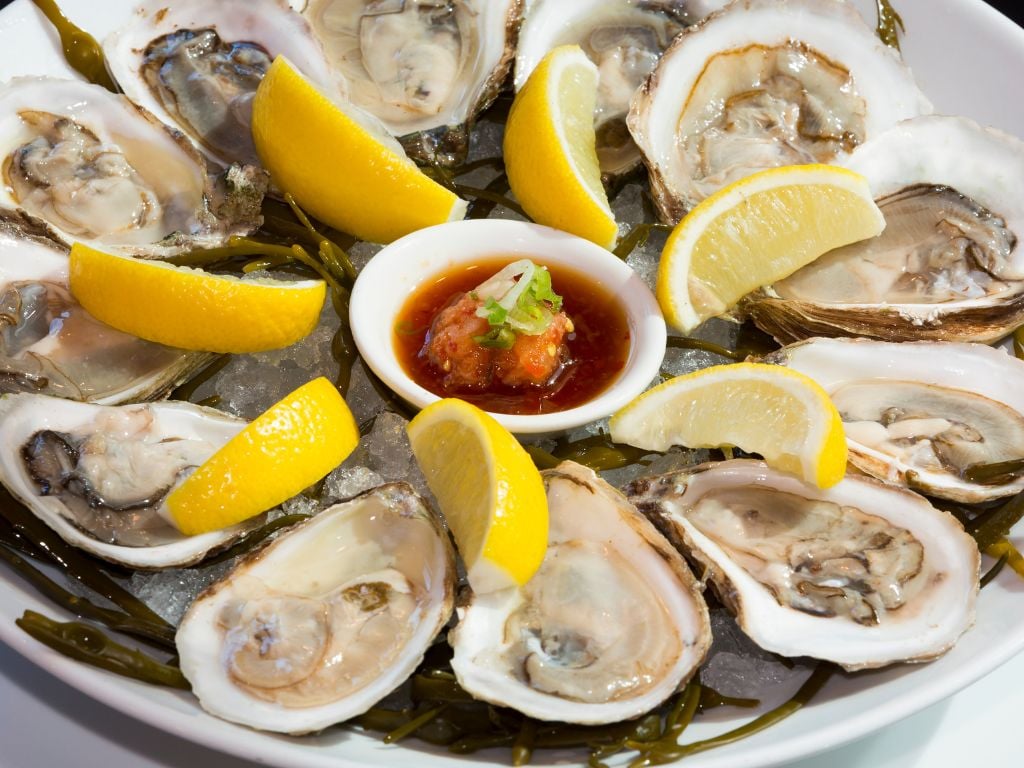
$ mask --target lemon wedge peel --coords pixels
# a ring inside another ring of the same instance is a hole
[[[332,101],[282,56],[277,57],[260,83],[253,101],[252,131],[257,154],[277,187],[288,191],[307,212],[331,226],[365,240],[386,243],[424,227],[464,219],[468,203],[424,174],[405,154],[400,145],[370,115],[359,112],[357,107]]]
[[[328,379],[320,377],[298,388],[264,412],[215,453],[167,497],[167,508],[176,526],[186,535],[194,535],[228,527],[271,509],[317,482],[343,462],[359,442],[358,426],[344,399]]]
[[[658,272],[656,294],[669,325],[688,333],[709,317],[723,314],[736,305],[742,297],[756,289],[780,280],[833,249],[879,235],[885,227],[884,217],[873,200],[866,178],[841,167],[814,164],[776,168],[756,173],[723,188],[700,203],[675,226],[663,249]]]
[[[326,284],[318,279],[290,282],[270,280],[242,280],[236,276],[213,274],[197,269],[103,252],[81,243],[72,245],[69,263],[69,281],[72,294],[85,309],[100,321],[119,330],[147,340],[182,349],[235,354],[256,352],[286,347],[302,339],[316,327],[326,296]]]
[[[516,96],[507,120],[503,149],[510,188],[524,209],[535,222],[577,235],[609,249],[615,245],[618,229],[602,183],[593,122],[598,83],[598,70],[577,44],[556,47],[545,56]]]
[[[712,367],[674,378],[651,389],[614,414],[610,421],[611,439],[647,450],[664,451],[675,444],[695,448],[735,447],[762,455],[770,466],[795,474],[822,489],[834,485],[846,474],[847,448],[841,417],[826,392],[809,377],[784,367],[758,363],[740,363]]]
[[[489,414],[462,400],[450,398],[435,402],[423,409],[408,425],[408,433],[415,457],[448,523],[467,568],[468,581],[474,592],[481,594],[524,585],[539,568],[547,551],[548,517],[546,493],[542,478],[529,456],[516,439]]]

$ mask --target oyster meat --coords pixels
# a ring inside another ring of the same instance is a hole
[[[448,637],[455,653],[451,663],[461,685],[479,699],[514,708],[536,719],[595,724],[621,721],[651,710],[683,686],[703,660],[711,640],[708,613],[699,588],[682,559],[622,495],[589,470],[569,461],[543,473],[547,489],[550,521],[548,549],[539,571],[524,587],[471,596],[468,606],[458,608],[459,621]]]
[[[514,83],[517,90],[521,89],[532,72],[549,51],[560,45],[578,44],[599,69],[599,85],[595,124],[598,140],[598,154],[603,174],[615,176],[629,172],[640,163],[640,155],[624,123],[632,97],[676,34],[709,10],[706,3],[697,3],[692,0],[657,0],[653,2],[636,2],[632,0],[579,0],[569,3],[558,0],[532,0],[527,6],[516,54]]]
[[[785,365],[816,380],[827,391],[842,417],[851,462],[862,471],[883,480],[899,483],[931,495],[967,503],[979,502],[1024,492],[1024,477],[993,484],[972,483],[963,475],[970,466],[1024,459],[1024,363],[1000,350],[978,344],[923,342],[890,343],[859,339],[833,339],[815,338],[786,347],[768,357],[767,361]]]
[[[68,249],[52,237],[50,229],[19,213],[0,209],[0,393],[25,391],[106,404],[156,398],[167,392],[212,358],[209,354],[184,352],[130,336],[98,322],[72,298],[68,285]]]
[[[186,248],[219,245],[232,234],[246,233],[257,224],[266,178],[234,169],[224,177],[218,190],[207,176],[205,162],[191,145],[127,100],[86,82],[25,76],[0,86],[0,207],[19,208],[50,225],[63,242],[83,242],[136,255],[167,255]],[[232,218],[220,219],[218,212],[231,210]]]
[[[328,509],[282,534],[269,545],[240,562],[231,573],[200,595],[183,618],[175,638],[182,669],[205,710],[222,718],[263,730],[298,734],[316,731],[363,713],[409,678],[452,612],[455,574],[454,554],[439,519],[407,484],[397,483],[379,487]]]
[[[1024,323],[1024,250],[1019,244],[1024,232],[1024,141],[959,117],[923,116],[903,122],[857,149],[844,164],[866,177],[887,223],[881,236],[832,251],[787,278],[749,297],[748,311],[757,324],[783,342],[819,335],[869,336],[891,341],[909,341],[918,339],[989,342],[998,339]]]
[[[378,118],[392,135],[400,137],[407,154],[418,161],[451,166],[463,161],[468,149],[469,125],[496,97],[511,67],[524,0],[297,0],[293,4],[299,7],[321,41],[332,66],[344,77],[351,102]]]
[[[105,39],[103,47],[113,76],[128,97],[166,123],[184,131],[207,157],[223,166],[233,163],[259,165],[251,134],[252,100],[258,85],[276,56],[283,55],[318,86],[341,93],[344,87],[332,75],[321,48],[306,21],[282,0],[219,0],[213,3],[196,0],[149,0],[140,4],[128,24]]]
[[[707,575],[721,601],[734,613],[741,628],[762,648],[787,657],[806,656],[832,661],[849,670],[875,668],[902,661],[925,661],[945,653],[973,623],[980,564],[978,548],[951,514],[937,510],[918,494],[868,478],[850,476],[824,491],[754,460],[732,460],[636,481],[629,488],[630,497]]]
[[[17,394],[0,397],[0,419],[4,428],[4,440],[0,446],[0,480],[14,496],[69,543],[103,559],[142,569],[155,569],[193,564],[226,545],[259,522],[260,518],[222,530],[194,536],[183,535],[172,523],[163,503],[169,493],[191,472],[239,432],[246,423],[211,409],[178,402],[117,406],[99,406],[33,394]]]
[[[633,100],[627,124],[647,164],[653,195],[663,220],[674,224],[698,202],[722,187],[756,171],[784,165],[833,162],[901,120],[932,111],[897,52],[883,45],[850,4],[834,0],[738,0],[679,34]]]

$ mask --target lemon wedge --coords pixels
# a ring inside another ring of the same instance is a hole
[[[504,139],[504,156],[510,187],[526,212],[537,222],[580,236],[606,248],[613,247],[617,234],[617,226],[601,181],[594,126],[594,112],[597,98],[598,70],[578,45],[566,45],[554,49],[544,57],[515,98],[507,121]]]
[[[147,340],[182,349],[227,353],[247,353],[286,347],[305,337],[316,327],[326,294],[326,285],[320,280],[289,282],[269,280],[242,280],[233,276],[212,274],[196,269],[112,254],[76,242],[71,249],[69,269],[70,289],[77,301],[98,320],[119,330]]]
[[[352,414],[339,392],[328,379],[320,377],[298,388],[260,415],[205,462],[167,497],[167,507],[174,522],[183,533],[194,535],[228,527],[272,508],[317,482],[344,461],[359,442],[359,431]]]
[[[458,399],[443,399],[424,408],[407,426],[414,455],[447,521],[466,566],[469,585],[480,594],[525,584],[539,568],[546,552],[548,532],[548,512],[545,488],[541,476],[527,453],[513,436],[493,418],[478,408]]]
[[[730,310],[749,292],[782,279],[827,252],[844,245],[877,236],[886,226],[883,215],[874,202],[866,179],[844,168],[822,165],[803,165],[775,168],[746,177],[726,187],[697,205],[674,229],[663,248],[657,280],[657,296],[668,323],[686,333],[705,320]]]
[[[319,220],[362,239],[386,243],[420,228],[464,218],[467,204],[450,191],[423,174],[376,119],[353,106],[332,101],[300,73],[285,57],[278,56],[260,83],[253,101],[252,132],[258,156],[278,187],[291,193],[300,205]]]
[[[762,455],[770,466],[793,473],[822,488],[836,484],[846,474],[847,450],[841,418],[826,392],[809,377],[783,367],[753,362],[712,367],[672,379],[648,391],[613,415],[610,425],[612,439],[651,451],[664,451],[674,444],[694,448],[735,447]]]

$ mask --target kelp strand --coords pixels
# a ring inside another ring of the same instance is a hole
[[[621,238],[613,250],[613,254],[623,260],[627,259],[636,249],[645,246],[653,231],[666,232],[671,232],[672,226],[656,223],[638,223],[626,235]]]
[[[99,563],[66,543],[33,515],[30,511],[13,499],[5,489],[0,488],[0,513],[16,531],[21,532],[51,559],[54,565],[96,593],[109,600],[127,614],[158,625],[171,626],[154,612],[144,603],[104,574]]]
[[[114,93],[120,93],[108,71],[102,48],[96,39],[73,23],[64,15],[55,0],[33,0],[34,5],[43,13],[56,30],[59,36],[64,57],[68,64],[90,82],[100,86]]]
[[[902,18],[895,10],[889,0],[876,0],[877,18],[877,24],[876,31],[879,38],[886,46],[900,50],[899,38],[901,33],[905,33],[905,28]]]
[[[155,624],[109,609],[99,606],[87,599],[70,593],[7,547],[0,544],[0,558],[6,562],[39,592],[59,606],[81,617],[99,621],[109,628],[141,639],[169,651],[174,650],[174,630],[171,626]]]
[[[148,683],[180,689],[189,690],[190,686],[178,668],[161,662],[138,650],[130,648],[114,641],[96,627],[82,622],[58,622],[42,614],[28,610],[15,622],[19,627],[34,638],[58,652],[75,660]]]
[[[1007,564],[1022,578],[1024,578],[1024,557],[1009,540],[1004,539],[983,550],[991,557],[1002,559],[1005,555]]]
[[[1009,551],[1002,553],[991,568],[982,576],[979,582],[979,588],[983,588],[996,578],[1006,565],[1009,559]]]

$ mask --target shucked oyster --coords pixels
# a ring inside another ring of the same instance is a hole
[[[97,321],[74,300],[69,291],[67,248],[52,238],[49,229],[16,212],[0,210],[0,393],[25,391],[106,404],[160,397],[211,358],[207,355],[176,350],[122,333]]]
[[[207,176],[205,163],[192,146],[120,95],[81,81],[29,77],[13,79],[0,87],[0,207],[19,208],[50,225],[65,242],[81,241],[138,255],[161,255],[186,248],[221,244],[230,234],[247,232],[257,224],[266,180],[235,168],[222,179],[222,189],[215,189]]]
[[[319,87],[335,88],[325,57],[308,24],[282,0],[220,0],[211,3],[200,0],[149,0],[140,4],[130,22],[106,39],[103,47],[113,76],[126,95],[168,124],[180,127],[208,157],[221,164],[259,164],[251,136],[251,103],[256,89],[275,57],[282,54]]]
[[[708,12],[708,3],[691,0],[656,0],[652,2],[636,2],[632,0],[531,0],[528,4],[516,53],[515,86],[519,90],[546,54],[558,45],[579,44],[599,69],[599,87],[595,123],[598,139],[598,155],[603,173],[613,176],[627,172],[640,163],[640,155],[625,126],[625,119],[632,97],[676,34]]]
[[[971,482],[963,476],[968,467],[1024,459],[1024,362],[986,345],[930,342],[887,343],[861,339],[817,339],[791,345],[769,356],[767,361],[785,365],[816,380],[831,397],[843,420],[850,462],[870,475],[943,498],[972,503],[1024,492],[1024,478],[988,485]]]
[[[345,78],[351,102],[378,118],[394,136],[399,136],[409,156],[419,161],[451,165],[462,161],[468,148],[468,126],[495,98],[511,67],[524,0],[293,0],[322,42],[331,65]]]
[[[524,587],[473,596],[468,606],[458,609],[459,622],[448,637],[454,649],[452,665],[461,685],[479,699],[514,708],[537,719],[597,724],[630,719],[655,707],[681,687],[700,665],[711,641],[707,608],[685,563],[657,531],[614,489],[585,467],[568,462],[544,473],[550,516],[548,549],[540,569]]]
[[[879,667],[901,661],[925,661],[948,650],[973,622],[981,558],[974,542],[952,516],[936,509],[915,493],[851,475],[826,491],[753,460],[733,460],[637,481],[629,488],[631,500],[701,567],[744,631],[761,647],[784,656],[808,656],[832,661],[849,670]]]
[[[925,116],[903,122],[857,149],[845,164],[866,177],[887,223],[881,236],[835,250],[774,285],[750,297],[748,309],[758,325],[784,342],[816,335],[859,335],[894,341],[930,340],[987,341],[998,339],[1024,323],[1024,206],[1024,142],[995,130],[983,128],[966,118]]]
[[[92,405],[39,395],[19,394],[0,397],[0,415],[4,439],[0,443],[0,480],[14,496],[69,543],[102,558],[135,568],[154,569],[192,564],[203,559],[211,550],[222,548],[252,525],[246,524],[195,536],[185,536],[172,524],[163,504],[170,491],[245,426],[245,422],[212,410],[177,401],[115,407]]]
[[[881,43],[850,4],[836,0],[737,0],[721,12],[713,14],[678,36],[634,99],[627,123],[648,167],[654,197],[664,221],[677,222],[687,210],[718,189],[756,171],[783,165],[834,161],[903,119],[932,111],[898,54]]]
[[[409,677],[452,612],[455,573],[454,554],[439,520],[409,486],[401,483],[382,486],[324,511],[312,519],[293,528],[244,561],[196,600],[180,624],[175,640],[183,671],[204,708],[217,716],[258,729],[298,734],[319,730],[365,712]]]

